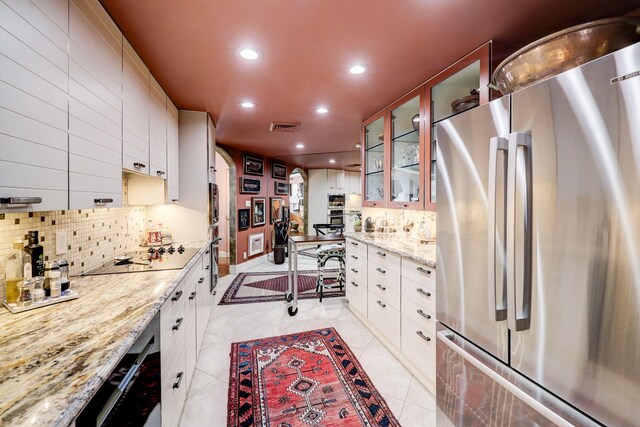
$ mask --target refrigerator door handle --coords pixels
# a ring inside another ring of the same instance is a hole
[[[507,312],[506,285],[503,274],[496,276],[496,242],[501,234],[504,240],[504,223],[499,225],[503,228],[502,233],[498,233],[496,198],[498,189],[497,188],[498,162],[498,152],[501,151],[508,153],[508,139],[501,137],[491,137],[490,142],[489,171],[488,206],[488,246],[487,250],[488,256],[488,310],[490,318],[494,321],[502,321],[507,319]],[[502,290],[500,299],[497,293],[496,279],[499,279]],[[499,248],[502,253],[504,252],[504,241],[502,241]],[[502,256],[502,264],[504,267],[504,256]],[[503,170],[503,175],[506,176],[506,170]],[[504,186],[502,190],[504,196]]]
[[[513,331],[523,331],[530,328],[531,316],[532,270],[532,154],[531,132],[514,132],[509,135],[508,161],[507,198],[507,267],[508,327]]]

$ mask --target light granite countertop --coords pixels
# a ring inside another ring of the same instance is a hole
[[[423,264],[432,268],[436,268],[436,247],[435,242],[426,243],[417,239],[395,233],[391,234],[387,233],[376,233],[354,232],[352,233],[345,233],[345,237],[385,250],[410,259],[413,261]]]
[[[72,287],[83,295],[78,299],[14,315],[5,309],[0,310],[0,426],[44,425],[67,426],[73,421],[158,311],[163,303],[209,246],[203,242],[188,242],[185,246],[201,249],[183,269],[94,276],[72,277]]]

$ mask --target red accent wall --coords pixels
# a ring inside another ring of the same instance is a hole
[[[275,195],[274,182],[279,181],[289,183],[289,176],[294,169],[299,166],[281,161],[247,152],[237,150],[220,145],[232,158],[235,162],[236,168],[236,212],[231,214],[236,215],[236,227],[238,223],[238,209],[247,208],[244,202],[251,201],[252,197],[262,197],[266,198],[266,223],[264,226],[252,227],[246,230],[237,230],[236,247],[236,263],[240,264],[254,258],[256,258],[272,251],[272,230],[270,214],[270,197],[279,197],[283,199],[285,205],[289,205],[289,195]],[[243,154],[247,154],[264,159],[264,176],[247,175],[243,174]],[[249,235],[262,232],[265,235],[265,252],[251,257],[248,256],[248,243]],[[240,194],[240,177],[255,179],[261,180],[261,192],[258,194]],[[272,178],[271,173],[271,166],[272,161],[287,165],[287,178],[285,181]],[[243,252],[247,252],[247,259],[243,258]]]

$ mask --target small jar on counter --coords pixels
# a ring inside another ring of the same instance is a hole
[[[31,279],[27,279],[22,282],[20,289],[20,294],[18,300],[18,305],[29,306],[33,303],[33,291],[32,286]]]
[[[45,292],[43,288],[44,281],[44,277],[38,276],[31,279],[29,279],[33,288],[32,293],[32,298],[33,302],[38,302],[43,300],[45,296]]]
[[[43,287],[45,292],[45,296],[51,296],[50,285],[51,280],[53,271],[58,273],[58,278],[60,277],[59,272],[60,274],[59,266],[56,261],[46,261],[44,264],[44,277],[45,279]]]
[[[51,298],[57,298],[61,296],[61,283],[62,285],[61,275],[59,270],[52,270],[50,273],[49,285],[50,287],[50,294]]]
[[[69,271],[69,264],[67,260],[65,259],[61,259],[57,261],[59,262],[58,263],[61,275],[61,292],[65,292],[66,290],[70,289]]]

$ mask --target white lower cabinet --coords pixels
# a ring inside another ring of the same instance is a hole
[[[350,308],[388,348],[431,392],[435,394],[436,365],[435,360],[435,337],[436,329],[435,306],[435,269],[431,268],[372,245],[368,245],[348,238],[346,244],[346,295]]]
[[[197,260],[185,277],[162,306],[160,315],[161,329],[161,373],[162,425],[171,427],[178,426],[188,389],[192,381],[198,356],[202,343],[211,307],[209,288],[209,282],[205,279],[209,272],[205,268],[209,263],[203,260],[209,256],[205,254]]]

